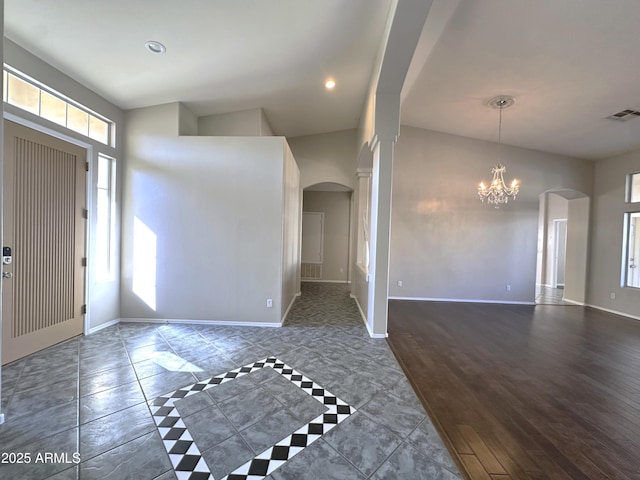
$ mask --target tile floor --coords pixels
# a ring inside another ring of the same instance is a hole
[[[345,285],[303,283],[303,295],[297,299],[283,328],[140,324],[120,324],[90,336],[77,338],[30,356],[2,368],[2,411],[6,413],[6,423],[0,426],[0,478],[33,479],[170,480],[190,477],[187,472],[175,472],[176,454],[167,454],[166,428],[151,412],[158,409],[158,398],[224,375],[272,355],[295,371],[284,374],[271,366],[251,370],[174,401],[176,422],[183,422],[191,443],[215,480],[264,477],[231,474],[268,450],[275,460],[267,480],[365,479],[405,479],[460,480],[459,473],[384,340],[370,339]],[[330,412],[333,402],[304,390],[299,374],[353,408],[349,415],[322,432],[311,426],[314,441],[299,449],[296,437],[283,458],[283,447],[270,448]],[[185,443],[169,445],[179,451]],[[192,479],[210,477],[193,473]]]
[[[542,305],[571,305],[570,303],[563,300],[564,292],[564,288],[554,288],[546,286],[536,285],[535,298],[535,303]]]

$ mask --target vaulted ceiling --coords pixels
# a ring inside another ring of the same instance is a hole
[[[606,118],[624,109],[640,110],[640,38],[632,33],[640,20],[640,2],[633,0],[606,2],[598,0],[546,0],[524,1],[500,0],[444,0],[434,3],[430,15],[440,21],[424,31],[422,58],[415,57],[409,84],[405,85],[402,118],[403,124],[497,142],[499,111],[486,106],[488,99],[504,94],[513,96],[516,104],[503,111],[502,141],[508,144],[587,159],[598,159],[640,148],[640,117],[625,121],[615,121]],[[430,38],[434,30],[442,32],[435,42]]]
[[[263,107],[275,131],[280,135],[295,136],[353,128],[357,125],[392,0],[180,0],[5,0],[5,35],[16,43],[83,84],[121,108],[128,109],[179,101],[184,103],[198,116]],[[148,40],[158,40],[166,46],[166,54],[152,55],[143,46]],[[327,91],[323,85],[330,76],[338,83],[333,91]]]
[[[356,127],[393,0],[244,0],[240,2],[224,0],[110,0],[5,0],[5,36],[124,109],[182,101],[199,116],[262,107],[277,134],[297,136]],[[588,159],[602,158],[640,148],[640,118],[617,122],[606,117],[625,109],[640,110],[640,38],[633,34],[640,19],[640,3],[636,0],[547,0],[525,1],[501,0],[434,0],[403,91],[402,124],[496,142],[499,112],[486,106],[487,100],[503,93],[515,97],[515,105],[503,112],[503,143]],[[159,40],[168,47],[165,55],[152,55],[143,48],[147,40]],[[333,91],[325,90],[323,83],[330,76],[338,83]]]

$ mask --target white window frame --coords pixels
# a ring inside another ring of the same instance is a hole
[[[103,259],[102,255],[106,256],[105,260],[106,264],[100,265],[96,264],[96,282],[103,282],[114,281],[116,269],[115,260],[116,254],[115,250],[116,242],[116,189],[117,163],[116,159],[100,152],[98,155],[98,167],[95,175],[99,175],[100,170],[99,165],[100,161],[108,161],[108,169],[107,189],[99,187],[99,178],[95,179],[96,191],[96,259]],[[103,221],[98,210],[98,190],[107,190],[108,206],[106,213],[106,224],[107,236],[105,246],[106,252],[98,252],[99,243],[97,235],[100,230],[99,222]]]
[[[28,112],[54,124],[59,125],[75,133],[99,143],[107,145],[111,147],[115,147],[115,122],[95,112],[81,104],[71,99],[33,78],[4,63],[3,78],[3,102],[8,103],[9,90],[8,81],[8,75],[12,75],[38,89],[38,112],[36,113],[25,109],[19,105],[15,104],[10,105]],[[65,123],[63,124],[54,121],[41,116],[42,94],[43,91],[66,103]],[[87,127],[87,133],[77,131],[68,127],[68,106],[70,105],[88,114]],[[104,142],[89,135],[89,125],[91,116],[107,124],[107,141]]]
[[[630,284],[629,281],[631,260],[640,273],[640,258],[631,257],[630,252],[631,244],[630,246],[631,224],[632,216],[640,216],[640,210],[636,211],[628,211],[624,213],[623,230],[622,260],[621,273],[621,287],[625,288],[640,289],[640,278],[638,279],[638,283]],[[640,231],[635,231],[634,236],[640,236]]]
[[[640,172],[635,172],[627,175],[626,188],[625,199],[626,203],[640,203]],[[635,192],[637,196],[637,198],[634,202],[633,197]],[[633,180],[637,178],[638,179],[635,183]],[[636,192],[636,187],[639,190]]]

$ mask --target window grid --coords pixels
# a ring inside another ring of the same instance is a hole
[[[5,65],[3,72],[3,101],[27,111],[82,135],[109,146],[115,146],[115,126],[113,122],[98,115],[82,105],[67,99],[63,95],[27,76],[12,67]],[[37,100],[34,106],[32,96],[37,94]],[[64,113],[61,111],[64,104]]]

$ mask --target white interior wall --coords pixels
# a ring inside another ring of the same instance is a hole
[[[353,129],[322,134],[294,137],[287,139],[300,170],[300,183],[301,189],[320,183],[335,183],[356,190],[358,181],[354,167],[355,160],[358,156],[357,141],[358,130]],[[349,241],[350,248],[349,257],[355,259],[356,247],[356,226],[351,229]],[[348,278],[352,279],[354,266],[352,261],[349,267]],[[350,216],[354,219],[356,204],[352,201]]]
[[[198,129],[198,135],[205,136],[273,136],[273,131],[261,107],[247,110],[198,117],[197,121]]]
[[[566,252],[566,244],[567,222],[566,220],[560,220],[555,223],[556,235],[555,242],[556,258],[557,256],[555,271],[556,269],[555,283],[558,288],[560,286],[565,287],[565,274]]]
[[[187,107],[183,103],[178,103],[178,134],[181,136],[194,136],[198,135],[198,117]]]
[[[537,253],[536,262],[536,285],[543,285],[544,283],[543,279],[545,275],[546,263],[546,255],[545,242],[547,230],[546,218],[547,214],[547,201],[548,193],[544,193],[540,195],[539,203],[538,222]]]
[[[119,318],[120,266],[120,246],[118,241],[114,246],[115,270],[113,280],[97,282],[93,260],[97,257],[95,236],[96,206],[97,191],[96,187],[98,154],[103,153],[116,159],[116,170],[118,179],[116,189],[116,238],[120,238],[121,177],[123,161],[124,115],[122,111],[83,85],[47,64],[8,39],[4,39],[4,62],[77,102],[115,122],[116,126],[116,147],[108,146],[10,105],[6,105],[5,114],[10,114],[14,120],[71,142],[76,142],[89,147],[90,164],[88,194],[89,223],[88,234],[88,267],[87,276],[88,302],[87,306],[90,331],[114,321]]]
[[[640,318],[640,289],[621,286],[622,254],[623,222],[624,213],[628,211],[640,211],[640,205],[625,203],[625,182],[628,174],[640,171],[640,150],[595,162],[595,183],[593,203],[592,241],[590,251],[590,269],[588,291],[588,303],[601,308]]]
[[[351,192],[321,191],[305,191],[303,195],[303,207],[304,211],[324,213],[324,230],[322,280],[325,281],[346,283],[349,279],[349,262],[350,254],[349,250],[351,202]]]
[[[580,304],[586,303],[588,272],[588,250],[590,235],[589,225],[590,211],[590,199],[586,197],[573,199],[568,201],[567,241],[566,261],[565,266],[565,279],[564,300]]]
[[[322,134],[296,137],[287,139],[301,172],[301,185],[303,189],[319,183],[335,183],[355,189],[357,185],[357,180],[354,168],[354,161],[358,154],[356,146],[356,130],[352,129]]]
[[[282,312],[281,319],[284,323],[286,315],[296,296],[300,291],[299,271],[300,267],[300,205],[301,201],[300,188],[300,172],[290,149],[285,141],[284,156],[283,195],[283,212],[282,219],[283,229],[282,252],[282,296],[281,300]]]
[[[267,117],[263,109],[260,109],[260,118],[261,122],[260,131],[260,136],[274,136],[275,134]]]
[[[545,260],[542,279],[545,286],[553,286],[555,265],[556,238],[555,225],[555,220],[567,219],[568,215],[568,200],[553,193],[547,193],[547,206],[545,248],[544,256]]]
[[[490,170],[497,160],[497,144],[410,127],[403,126],[396,148],[394,163],[393,212],[391,239],[391,267],[389,287],[391,297],[530,303],[534,301],[536,270],[536,245],[538,226],[539,195],[545,191],[562,187],[590,193],[593,185],[593,162],[503,145],[502,154],[507,167],[505,181],[517,177],[522,183],[519,198],[498,210],[481,202],[476,194],[479,180],[490,181]],[[402,288],[396,284],[400,279],[403,283]]]
[[[276,325],[280,323],[283,311],[282,299],[283,203],[283,186],[285,143],[283,137],[178,137],[177,109],[174,104],[127,111],[127,132],[126,169],[124,181],[122,290],[121,313],[122,318],[210,320],[230,322],[251,322]],[[151,276],[149,289],[155,292],[156,306],[149,306],[134,290],[136,271],[136,241],[134,225],[142,221],[156,239],[157,254],[154,259],[156,274]],[[266,308],[267,298],[273,299],[273,308]]]
[[[368,146],[364,145],[359,152],[357,164],[363,166],[357,170],[358,185],[354,195],[354,208],[352,212],[352,235],[354,246],[352,250],[352,257],[351,293],[359,308],[364,320],[368,318],[369,284],[369,250],[368,239],[365,235],[365,222],[368,230],[371,202],[371,167],[373,162],[372,153]]]

